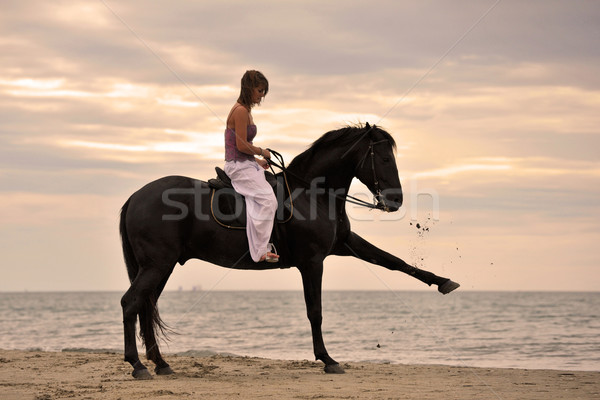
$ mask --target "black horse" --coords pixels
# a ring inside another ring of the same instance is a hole
[[[148,379],[151,375],[139,359],[136,347],[135,318],[139,316],[141,337],[146,348],[147,358],[156,364],[155,372],[160,375],[174,373],[160,354],[156,336],[159,330],[164,334],[166,328],[158,314],[157,301],[176,264],[183,264],[192,257],[228,268],[258,270],[295,267],[301,272],[308,318],[311,325],[315,358],[324,362],[326,372],[343,374],[343,370],[326,350],[321,332],[322,315],[321,300],[323,261],[328,255],[353,256],[391,270],[402,271],[429,285],[436,284],[441,293],[446,294],[459,287],[457,283],[411,265],[371,244],[352,231],[345,207],[345,198],[353,178],[357,177],[378,199],[378,207],[390,212],[398,210],[403,200],[394,154],[395,142],[390,134],[378,127],[368,125],[348,127],[326,133],[290,163],[286,173],[293,202],[293,214],[288,223],[276,224],[277,248],[281,257],[279,263],[254,263],[249,255],[246,233],[243,229],[227,229],[215,220],[211,213],[210,190],[207,183],[183,176],[168,176],[147,184],[130,197],[121,209],[120,230],[125,261],[131,286],[122,298],[125,347],[125,359],[135,368],[132,374],[135,378]]]

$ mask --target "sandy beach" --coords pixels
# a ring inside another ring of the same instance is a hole
[[[359,363],[342,363],[347,373],[342,375],[330,375],[323,372],[321,363],[310,361],[289,361],[227,356],[193,357],[171,355],[166,357],[177,374],[165,377],[161,376],[148,381],[136,381],[130,375],[131,367],[122,360],[122,355],[113,353],[39,352],[0,350],[0,398],[45,400],[56,399],[521,399],[600,399],[600,372],[451,367],[436,365],[402,365]]]

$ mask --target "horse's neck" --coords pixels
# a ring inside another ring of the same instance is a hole
[[[342,157],[336,154],[328,154],[325,156],[319,157],[315,157],[311,160],[306,160],[305,162],[297,163],[290,167],[296,167],[290,169],[293,174],[303,179],[297,181],[297,186],[304,187],[314,185],[334,190],[338,193],[343,194],[347,193],[351,182],[354,176],[355,169],[353,168],[351,160]]]

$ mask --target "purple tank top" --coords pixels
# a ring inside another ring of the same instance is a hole
[[[236,135],[234,130],[226,127],[225,134],[225,161],[233,161],[254,160],[254,156],[249,154],[243,153],[238,150],[236,144]],[[247,141],[251,144],[257,133],[257,125],[248,125],[247,130]]]

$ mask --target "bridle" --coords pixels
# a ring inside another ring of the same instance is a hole
[[[371,159],[371,166],[373,177],[373,182],[375,194],[374,195],[374,208],[380,209],[384,211],[389,212],[389,208],[386,203],[385,198],[381,195],[382,191],[379,185],[379,181],[376,173],[375,166],[375,160],[374,145],[382,143],[389,143],[388,139],[385,139],[375,142],[371,140],[369,145],[365,154],[357,165],[356,171],[363,168],[365,160],[370,153]],[[366,203],[369,204],[371,207],[371,203]]]
[[[375,193],[373,199],[373,203],[371,203],[347,194],[343,196],[336,194],[335,197],[350,203],[373,209],[379,209],[388,212],[391,210],[386,203],[380,188],[375,168],[375,162],[374,145],[382,143],[389,142],[386,138],[380,141],[374,142],[371,140],[366,152],[357,165],[355,176],[357,171],[363,167],[366,159],[369,154],[371,155],[371,165],[374,182],[374,189]],[[303,179],[286,168],[282,155],[273,149],[267,148],[281,164],[279,164],[271,159],[267,160],[274,175],[275,173],[272,167],[273,166],[277,167],[283,171],[285,178],[285,173],[288,173],[309,187],[311,185]]]

